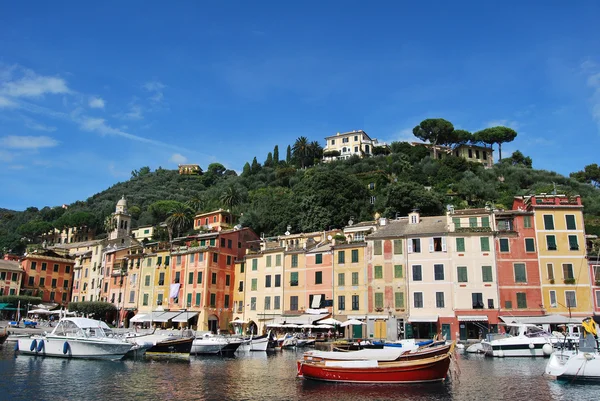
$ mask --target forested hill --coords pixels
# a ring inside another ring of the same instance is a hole
[[[22,252],[28,243],[39,241],[39,235],[55,227],[88,225],[103,233],[105,218],[113,212],[118,199],[126,196],[134,226],[161,223],[175,212],[184,217],[176,226],[176,235],[191,231],[190,218],[195,212],[226,208],[238,215],[242,224],[268,236],[283,234],[289,224],[292,232],[306,232],[344,226],[351,217],[355,221],[374,219],[375,212],[391,218],[404,215],[417,206],[425,216],[445,213],[447,203],[457,208],[480,207],[491,204],[498,208],[511,208],[513,196],[539,193],[580,194],[584,200],[587,232],[600,234],[600,191],[590,184],[579,182],[591,180],[572,174],[581,181],[551,172],[531,168],[531,160],[516,152],[490,169],[457,157],[449,156],[440,160],[431,159],[425,147],[414,147],[407,143],[392,143],[391,153],[365,158],[354,157],[343,161],[321,164],[319,155],[315,154],[312,159],[299,161],[289,150],[285,161],[279,161],[277,147],[262,164],[255,160],[245,165],[243,173],[239,175],[217,163],[210,164],[203,174],[195,176],[179,175],[177,171],[161,169],[152,172],[146,167],[134,171],[130,180],[118,183],[84,201],[75,202],[66,209],[60,207],[30,208],[22,212],[0,210],[0,252]]]

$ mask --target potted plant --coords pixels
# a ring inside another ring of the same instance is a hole
[[[576,282],[574,278],[566,278],[565,280],[564,278],[564,283],[567,284],[575,284],[575,282]]]

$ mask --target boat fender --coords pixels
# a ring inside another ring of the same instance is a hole
[[[585,353],[583,354],[585,359],[588,361],[592,360],[594,359],[594,355],[590,354],[592,353]]]
[[[503,351],[501,350],[500,349],[497,353],[497,355],[498,357],[503,358],[505,356]]]
[[[551,344],[547,343],[543,345],[542,350],[544,355],[546,356],[550,356],[553,352],[554,350]]]
[[[529,346],[530,349],[534,349],[535,347],[536,346],[532,343],[530,343]]]
[[[63,346],[63,354],[65,354],[65,355],[70,352],[70,347],[69,343],[65,341],[64,345]]]
[[[34,339],[31,344],[30,347],[30,351],[34,351],[36,349],[37,345],[37,341]]]
[[[41,352],[44,348],[44,340],[40,340],[37,347],[37,352]]]

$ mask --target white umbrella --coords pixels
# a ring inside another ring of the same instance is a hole
[[[333,328],[334,326],[327,324],[323,324],[316,326],[316,328],[320,328],[329,329]]]
[[[317,328],[318,326],[310,324],[304,324],[299,327],[303,328]]]
[[[291,324],[287,324],[282,327],[289,328],[298,328],[302,327],[296,324],[290,323]]]
[[[328,319],[321,320],[317,322],[317,324],[322,325],[322,324],[331,325],[338,325],[342,323],[342,322],[336,319],[332,318],[326,318]]]
[[[279,327],[283,327],[283,325],[279,323],[269,323],[268,325],[267,323],[267,327],[273,327],[277,328]]]
[[[34,309],[27,312],[30,314],[37,314],[41,315],[46,314],[50,314],[50,312],[48,310],[44,309]]]
[[[355,319],[351,319],[346,321],[341,324],[342,327],[346,327],[352,325],[365,325],[367,324],[363,322]]]

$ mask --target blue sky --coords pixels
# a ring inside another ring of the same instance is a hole
[[[413,140],[411,129],[425,118],[446,118],[459,128],[473,131],[500,124],[515,128],[520,136],[502,149],[505,156],[518,149],[533,159],[535,167],[567,174],[595,162],[600,143],[600,1],[441,1],[419,2],[310,1],[298,2],[276,1],[80,2],[5,2],[0,3],[0,180],[3,190],[0,207],[22,210],[29,206],[52,206],[84,199],[130,177],[130,172],[142,166],[174,168],[181,162],[198,163],[204,169],[214,161],[238,171],[255,156],[261,163],[277,144],[281,153],[301,135],[324,144],[325,136],[360,128],[381,141]]]

